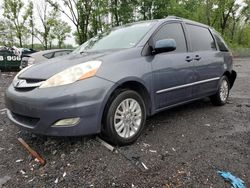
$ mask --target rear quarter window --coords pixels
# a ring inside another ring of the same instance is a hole
[[[186,25],[190,38],[193,51],[212,51],[216,50],[216,47],[214,39],[211,34],[208,28],[203,27],[189,24],[186,24]]]
[[[228,52],[229,50],[226,44],[220,35],[214,32],[213,34],[218,45],[220,51]]]

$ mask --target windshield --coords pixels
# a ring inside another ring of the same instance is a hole
[[[121,27],[115,28],[109,31],[96,36],[92,38],[84,43],[73,52],[74,53],[80,53],[86,51],[94,51],[112,49],[116,49],[131,48],[135,46],[145,35],[152,27],[154,22],[145,22],[143,23],[139,23],[127,25]]]

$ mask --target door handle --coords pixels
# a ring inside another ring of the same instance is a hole
[[[187,62],[189,62],[193,61],[193,58],[191,56],[187,56],[186,59]]]
[[[195,60],[199,61],[201,58],[199,55],[195,55],[194,61]]]

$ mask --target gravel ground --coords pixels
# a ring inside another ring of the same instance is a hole
[[[250,59],[235,59],[235,68],[238,73],[238,77],[230,96],[228,104],[222,107],[215,107],[206,99],[165,111],[148,119],[145,130],[137,142],[130,146],[117,148],[117,152],[112,152],[98,142],[95,137],[57,138],[36,136],[18,129],[7,119],[5,111],[0,111],[0,187],[127,187],[164,187],[168,188],[177,187],[213,187],[217,188],[224,187],[231,187],[217,174],[218,170],[229,171],[244,180],[247,187],[250,187],[250,91]],[[40,166],[35,160],[31,158],[18,141],[19,137],[23,138],[29,145],[43,156],[48,163],[44,166]],[[4,91],[13,78],[14,73],[2,73],[0,80],[0,110],[4,108]]]

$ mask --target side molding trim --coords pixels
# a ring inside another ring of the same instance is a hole
[[[157,91],[156,93],[158,94],[171,91],[184,88],[187,87],[188,87],[204,83],[218,80],[220,79],[220,77],[216,77],[214,78],[208,79],[195,82],[183,85],[173,87]]]

